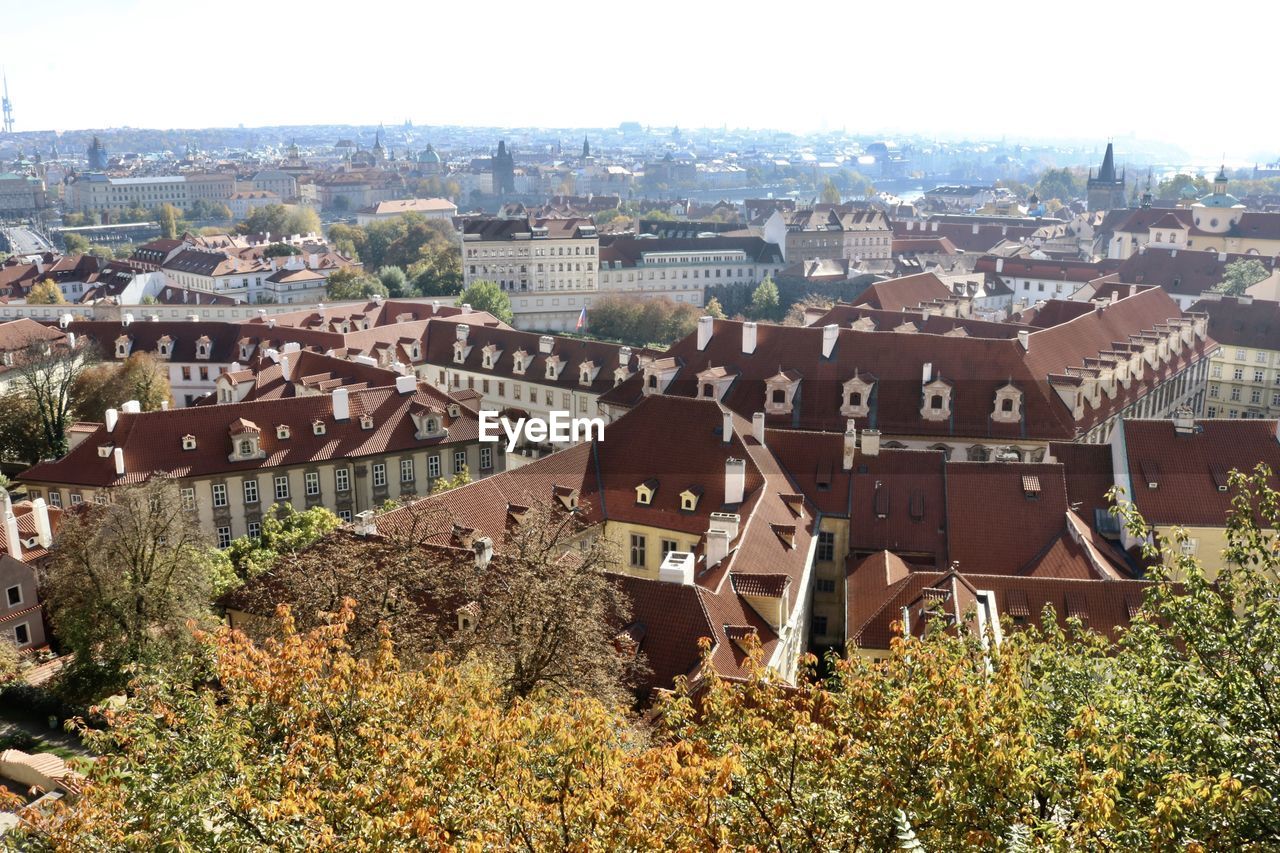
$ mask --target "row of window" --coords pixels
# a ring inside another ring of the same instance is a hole
[[[1249,390],[1249,402],[1254,405],[1261,405],[1263,398],[1263,392],[1259,389],[1255,388]],[[1242,402],[1242,389],[1238,386],[1230,386],[1228,398],[1231,402]],[[1211,384],[1209,390],[1209,397],[1213,399],[1219,399],[1221,395],[1221,387],[1217,384]],[[1280,407],[1280,392],[1272,392],[1270,406]]]
[[[629,550],[629,563],[632,568],[645,568],[647,563],[648,535],[632,533],[630,537]],[[679,544],[675,539],[660,538],[660,555],[663,560],[668,554],[679,550]]]

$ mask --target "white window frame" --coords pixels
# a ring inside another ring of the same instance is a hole
[[[335,490],[340,493],[344,493],[350,491],[350,469],[343,467],[337,467],[334,472]]]
[[[215,531],[217,547],[221,549],[228,548],[232,542],[231,533],[231,528],[228,526],[218,526]]]
[[[259,499],[258,483],[256,479],[245,479],[242,484],[243,490],[244,502],[247,504],[254,504],[258,503]]]
[[[453,472],[455,475],[461,472],[462,469],[467,466],[465,450],[458,450],[454,452],[453,459]]]
[[[212,485],[212,505],[219,508],[228,506],[228,495],[227,488],[225,483],[216,483]]]
[[[21,607],[24,602],[24,598],[21,584],[16,584],[6,588],[5,593],[5,605],[10,608],[14,608]],[[17,590],[17,601],[12,601],[10,594],[13,590]]]
[[[479,457],[481,470],[490,470],[493,468],[492,453],[492,448],[488,446],[481,446]]]
[[[385,463],[373,463],[372,470],[373,487],[386,487],[386,467]]]
[[[285,501],[290,499],[290,494],[289,479],[287,475],[276,475],[273,480],[275,501]],[[318,489],[318,479],[317,481],[317,491]]]
[[[409,483],[415,481],[415,464],[413,458],[409,458],[400,460],[400,483]]]
[[[439,455],[433,455],[428,457],[428,478],[438,478],[441,474],[441,464]]]

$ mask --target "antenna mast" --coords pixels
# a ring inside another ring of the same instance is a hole
[[[7,85],[7,75],[5,73],[3,83],[3,97],[1,101],[3,118],[3,128],[4,132],[9,133],[13,132],[14,121],[12,107],[12,103],[9,96]]]

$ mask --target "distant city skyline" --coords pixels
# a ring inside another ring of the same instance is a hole
[[[527,127],[611,127],[628,120],[657,126],[763,128],[802,132],[843,128],[853,133],[936,135],[943,138],[1096,139],[1131,136],[1179,145],[1195,159],[1246,162],[1279,156],[1277,122],[1266,117],[1262,87],[1269,78],[1267,28],[1247,26],[1243,4],[1219,5],[1212,31],[1142,7],[1086,0],[1062,10],[1015,3],[913,4],[907,16],[892,5],[811,4],[793,13],[787,7],[659,2],[604,5],[568,0],[556,4],[554,16],[537,13],[526,4],[382,3],[355,17],[349,4],[319,2],[303,7],[231,0],[213,9],[150,1],[57,0],[8,8],[0,62],[8,78],[17,131],[120,127],[183,128],[319,124],[400,124]],[[1229,30],[1228,48],[1208,39]]]

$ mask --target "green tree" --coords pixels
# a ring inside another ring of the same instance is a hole
[[[71,255],[83,254],[88,251],[90,244],[88,240],[80,234],[76,233],[69,233],[63,232],[62,237],[65,253]]]
[[[1226,294],[1236,296],[1244,295],[1249,287],[1267,278],[1269,274],[1265,266],[1259,261],[1255,259],[1240,259],[1227,264],[1224,269],[1223,280],[1214,287],[1215,291]]]
[[[1187,197],[1198,197],[1208,194],[1210,187],[1209,182],[1202,176],[1193,176],[1180,173],[1169,179],[1160,182],[1157,187],[1157,197],[1164,199],[1177,199]]]
[[[176,238],[179,232],[178,223],[179,217],[177,209],[172,204],[164,203],[157,208],[157,219],[160,225],[161,237],[167,239],[172,239]]]
[[[716,319],[725,319],[726,315],[718,299],[713,297],[707,301],[702,312]]]
[[[295,235],[320,234],[324,232],[318,213],[311,207],[302,205],[286,206],[287,213],[284,223],[284,234],[290,236]]]
[[[1060,169],[1050,169],[1043,173],[1035,186],[1035,192],[1042,201],[1057,199],[1063,202],[1069,202],[1081,196],[1083,188],[1080,182],[1071,170],[1064,167]]]
[[[263,257],[268,258],[293,256],[302,254],[302,250],[295,245],[276,242],[266,247],[263,251]]]
[[[103,421],[108,408],[117,408],[126,401],[138,401],[143,411],[158,411],[171,401],[171,394],[167,365],[148,352],[134,352],[124,362],[99,362],[89,366],[79,373],[71,387],[72,413],[76,420],[99,423]]]
[[[509,296],[494,282],[482,280],[475,282],[457,297],[457,305],[470,304],[473,310],[488,312],[502,322],[510,324],[514,319],[514,314]]]
[[[27,295],[26,300],[29,305],[64,305],[66,301],[60,288],[52,279],[45,279],[33,285]]]
[[[376,295],[386,295],[385,289],[377,277],[351,269],[342,269],[331,273],[326,280],[326,293],[328,298],[339,301],[368,299]]]
[[[159,665],[190,640],[188,619],[206,620],[213,581],[206,553],[209,547],[194,515],[184,507],[176,482],[155,476],[148,483],[113,488],[110,503],[91,506],[84,512],[65,515],[55,551],[42,583],[42,597],[59,639],[77,655],[76,665],[96,666],[119,677],[130,664]]]
[[[840,189],[831,178],[828,178],[823,186],[821,190],[820,201],[826,204],[839,204],[842,198]]]
[[[389,296],[393,298],[400,298],[409,294],[409,283],[405,272],[398,267],[384,266],[378,270],[377,276]]]
[[[771,277],[767,277],[753,290],[749,312],[753,319],[760,320],[778,320],[780,315],[780,296],[776,285]]]
[[[240,581],[247,581],[270,569],[281,558],[295,555],[341,525],[340,519],[327,508],[320,506],[299,511],[290,504],[276,504],[263,518],[259,537],[244,537],[234,540],[226,552],[233,570]]]
[[[22,417],[30,419],[30,425],[38,430],[38,439],[33,446],[25,443],[24,436],[29,436],[24,427],[12,425],[4,429],[9,441],[17,440],[17,445],[38,454],[37,458],[61,458],[68,450],[66,434],[71,422],[74,400],[73,389],[81,373],[94,362],[93,352],[82,345],[74,349],[67,346],[50,346],[38,341],[28,346],[16,356],[14,366],[9,375],[9,389],[0,408],[0,415],[9,415],[16,411]]]

